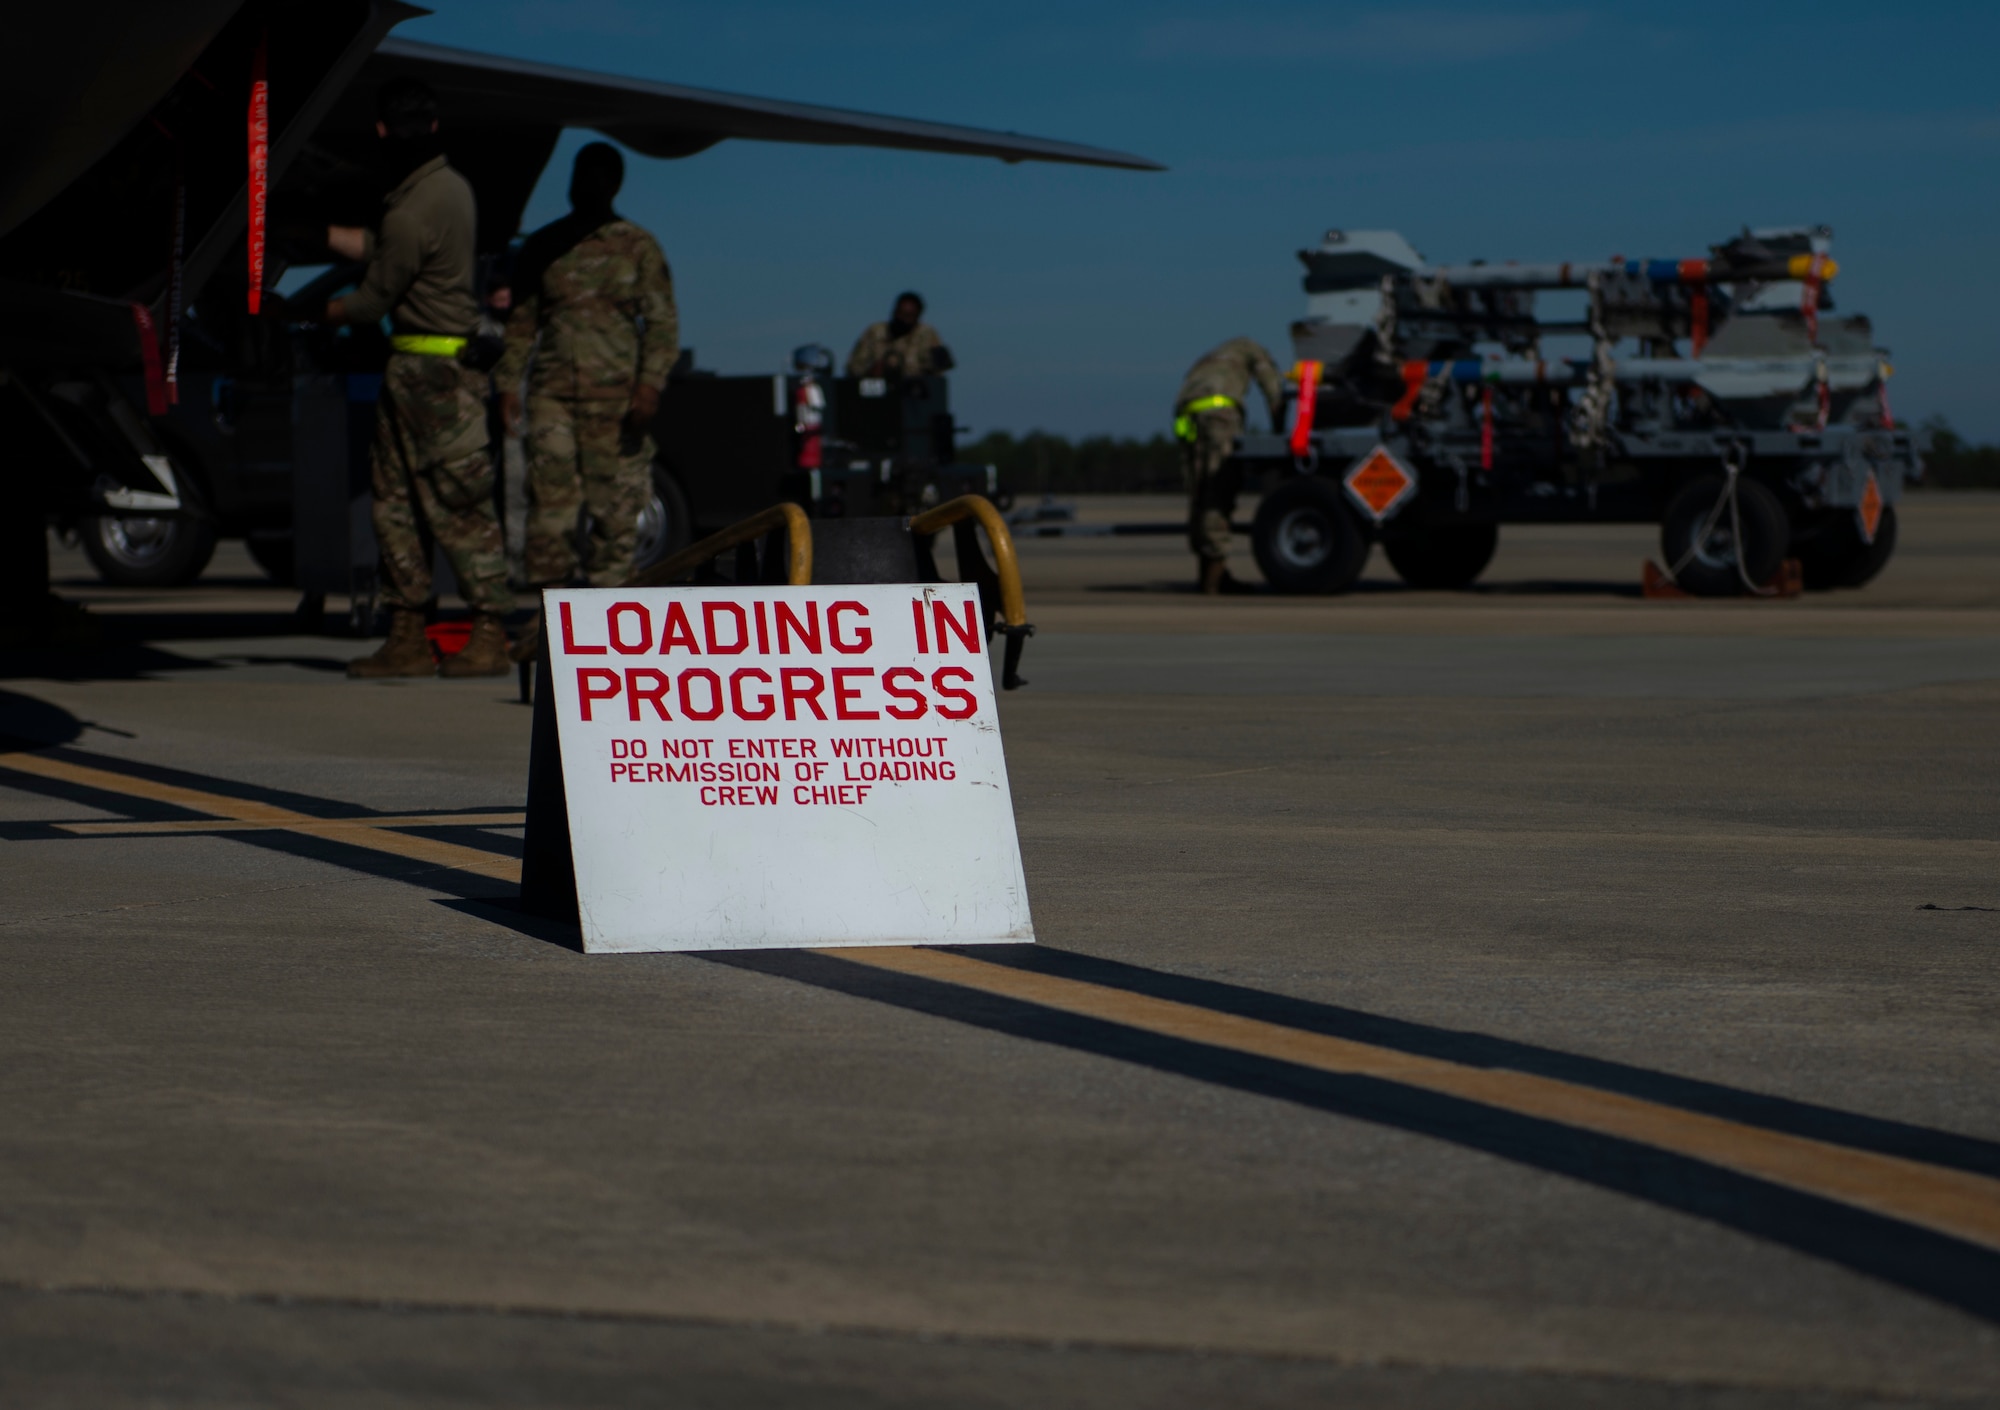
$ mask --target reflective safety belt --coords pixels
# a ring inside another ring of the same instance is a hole
[[[1174,421],[1175,437],[1184,441],[1195,440],[1194,416],[1200,413],[1227,408],[1236,408],[1239,404],[1235,398],[1218,394],[1192,400],[1181,407]]]
[[[397,352],[436,356],[456,357],[469,341],[466,337],[420,334],[396,334],[391,337],[392,350]]]

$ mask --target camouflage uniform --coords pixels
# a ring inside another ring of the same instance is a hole
[[[678,323],[669,268],[654,237],[623,218],[581,217],[573,213],[529,237],[516,267],[515,306],[508,323],[506,352],[495,374],[502,387],[518,386],[532,359],[527,400],[530,514],[524,551],[527,579],[540,587],[568,583],[584,565],[592,586],[617,586],[631,576],[639,517],[650,495],[650,471],[655,452],[650,435],[626,436],[621,426],[637,386],[662,387],[678,354]],[[579,519],[588,510],[589,542],[579,557]]]
[[[1240,487],[1231,461],[1235,440],[1244,432],[1244,400],[1254,378],[1274,411],[1281,403],[1283,387],[1280,373],[1271,355],[1252,339],[1237,337],[1209,351],[1188,371],[1176,400],[1176,434],[1182,441],[1184,476],[1190,493],[1189,530],[1190,547],[1204,560],[1226,558],[1231,540],[1230,518]],[[1213,398],[1227,398],[1229,405],[1200,406]]]
[[[850,355],[847,366],[848,375],[856,377],[886,376],[891,377],[926,376],[934,372],[934,351],[944,346],[936,330],[928,324],[919,322],[900,336],[895,336],[889,322],[878,322],[868,327],[857,341]]]
[[[478,612],[505,613],[512,605],[497,512],[486,408],[487,378],[443,354],[395,352],[386,364],[377,411],[372,472],[373,520],[381,554],[382,599],[389,608],[421,613],[432,596],[432,538],[444,546],[467,602]],[[473,291],[475,208],[470,186],[440,155],[418,166],[388,195],[380,235],[367,241],[368,267],[357,290],[343,301],[348,320],[366,324],[391,314],[396,333],[459,337],[470,333],[478,316]]]
[[[490,450],[486,377],[445,356],[392,353],[385,369],[377,412],[373,460],[373,521],[381,553],[384,603],[392,608],[422,611],[432,595],[432,538],[444,546],[467,602],[477,611],[506,613],[513,605],[495,502],[495,470]]]

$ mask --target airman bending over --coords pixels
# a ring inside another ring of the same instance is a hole
[[[1182,444],[1184,473],[1190,495],[1189,544],[1200,560],[1198,586],[1202,592],[1213,594],[1237,589],[1237,581],[1228,573],[1226,562],[1231,539],[1230,517],[1241,485],[1230,457],[1244,428],[1245,401],[1253,378],[1262,390],[1275,423],[1281,405],[1283,386],[1279,369],[1269,353],[1252,339],[1238,336],[1207,352],[1187,373],[1175,403],[1175,432]]]

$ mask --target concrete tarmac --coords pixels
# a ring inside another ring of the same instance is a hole
[[[0,1405],[1776,1406],[2000,1404],[2000,496],[1932,494],[1905,502],[1900,553],[1870,588],[1782,602],[1647,602],[1636,596],[1644,529],[1513,529],[1477,592],[1404,592],[1378,559],[1342,599],[1196,598],[1173,538],[1023,541],[1034,639],[1002,716],[1039,946],[924,979],[827,956],[591,956],[511,906],[529,723],[509,681],[349,683],[339,665],[372,644],[296,633],[285,595],[227,546],[203,583],[171,594],[69,586],[107,625],[103,649],[6,657],[0,688],[0,926],[10,967],[0,1006]],[[1085,518],[1173,516],[1171,502],[1086,501]]]

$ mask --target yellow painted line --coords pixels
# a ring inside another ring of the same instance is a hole
[[[278,806],[155,781],[31,753],[0,753],[0,768],[213,814],[222,819],[324,838],[435,865],[518,882],[520,861],[449,842],[381,829],[375,819],[358,828],[354,819],[324,820]]]
[[[840,959],[1189,1041],[1337,1074],[1368,1076],[1642,1144],[2000,1250],[2000,1180],[1763,1128],[1530,1073],[1479,1067],[1303,1030],[1092,983],[1013,969],[956,954],[904,946],[822,949]],[[272,805],[149,780],[29,753],[0,754],[0,768],[210,813],[234,823],[324,837],[441,866],[519,881],[519,861],[386,828],[436,824],[437,817],[324,820]],[[453,824],[518,825],[521,813],[455,816]],[[69,829],[131,829],[132,824],[68,824]],[[216,831],[215,823],[191,821],[185,831]]]
[[[821,950],[845,961],[932,980],[1166,1036],[1328,1072],[1373,1077],[1647,1145],[2000,1251],[2000,1180],[1750,1125],[1543,1076],[1505,1069],[1479,1067],[1307,1031],[1081,981],[1023,971],[957,954],[916,948],[872,947]]]
[[[292,824],[235,821],[220,819],[184,819],[168,821],[112,821],[54,824],[58,829],[80,836],[104,836],[292,830]],[[315,820],[323,827],[364,829],[454,826],[504,827],[525,825],[525,814],[521,812],[476,814],[383,816]]]
[[[264,803],[239,799],[73,763],[34,753],[0,754],[0,765],[18,772],[197,810],[240,821],[278,824],[307,817],[291,810]]]

